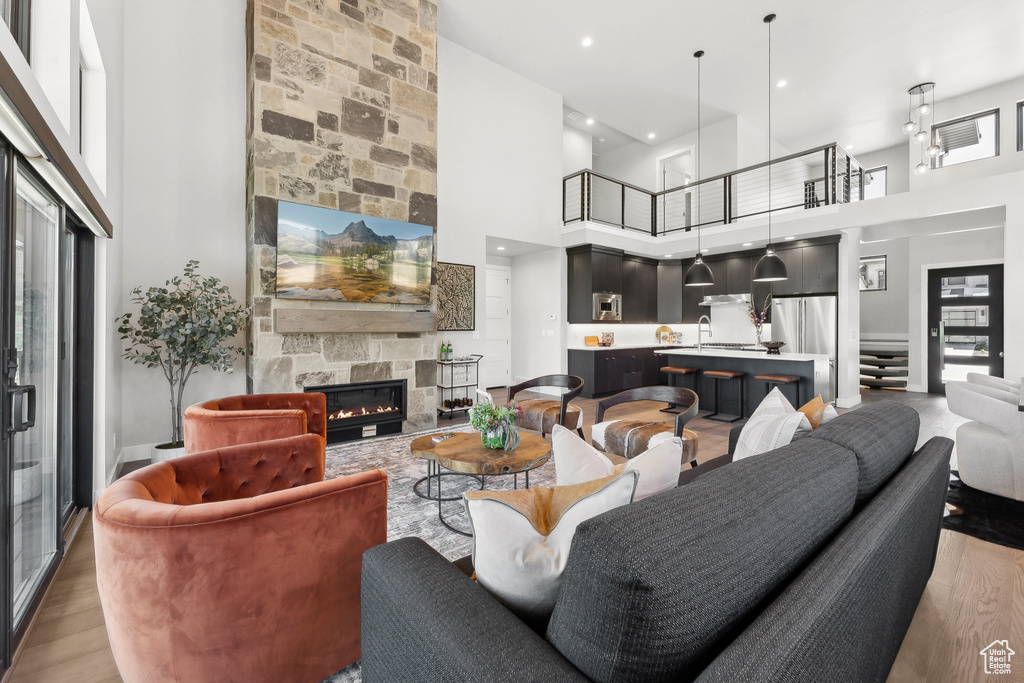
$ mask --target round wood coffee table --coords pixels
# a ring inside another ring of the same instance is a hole
[[[427,475],[414,483],[412,488],[414,493],[421,498],[432,500],[452,501],[461,500],[461,493],[455,496],[441,497],[441,485],[443,477],[469,477],[479,483],[479,489],[483,489],[484,484],[483,477],[471,474],[458,472],[441,472],[435,461],[435,446],[442,441],[441,437],[452,438],[455,434],[442,432],[418,437],[411,442],[410,451],[412,456],[426,460]],[[420,487],[426,481],[427,490],[426,494],[421,492]],[[435,482],[437,486],[437,495],[432,495],[431,490]]]
[[[529,489],[529,471],[547,463],[551,455],[551,444],[543,438],[533,434],[521,434],[521,441],[518,447],[513,451],[486,448],[482,442],[480,432],[458,433],[434,446],[435,465],[456,473],[481,476],[490,475],[514,475],[514,488],[518,487],[518,473],[525,473],[525,486]],[[443,525],[453,532],[468,536],[472,534],[452,526],[444,519],[440,500],[438,500],[438,516]]]

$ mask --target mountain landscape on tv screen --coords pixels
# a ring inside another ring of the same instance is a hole
[[[430,271],[433,251],[431,227],[279,201],[277,276],[277,297],[283,298],[384,303],[428,304],[430,299]]]

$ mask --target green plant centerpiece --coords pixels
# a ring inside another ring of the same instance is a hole
[[[200,367],[207,366],[218,371],[233,372],[232,363],[235,355],[245,355],[246,349],[240,346],[233,346],[229,343],[242,329],[247,313],[218,278],[199,275],[199,261],[191,259],[185,266],[183,276],[177,276],[165,282],[165,287],[136,288],[131,291],[131,301],[141,307],[136,319],[131,312],[115,318],[122,340],[127,341],[123,357],[137,364],[161,369],[169,385],[172,439],[167,448],[183,447],[182,414],[182,401],[187,382]]]
[[[517,420],[522,417],[522,409],[513,401],[504,406],[498,406],[487,403],[477,403],[471,408],[469,413],[471,425],[481,432],[481,438],[485,447],[492,449],[514,450],[520,444],[520,437],[516,424]]]

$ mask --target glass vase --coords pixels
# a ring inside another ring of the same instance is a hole
[[[762,344],[762,331],[763,331],[761,327],[755,327],[756,337],[756,346],[760,347]]]
[[[482,444],[489,449],[502,449],[505,438],[504,434],[504,430],[502,426],[498,426],[481,431]]]
[[[521,437],[518,428],[513,424],[505,426],[504,433],[504,439],[502,447],[505,451],[512,451],[516,449],[520,443]]]

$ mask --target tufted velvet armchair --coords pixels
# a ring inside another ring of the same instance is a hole
[[[287,394],[255,394],[226,397],[192,405],[185,410],[183,419],[185,450],[186,454],[227,446],[275,439],[309,433],[318,435],[326,442],[326,396],[321,393],[291,393]]]
[[[148,466],[115,482],[100,495],[93,512],[98,588],[113,655],[125,683],[264,681],[307,683],[320,680],[360,658],[360,576],[363,551],[386,540],[387,477],[377,469],[323,482],[322,440],[314,434],[211,450]]]

